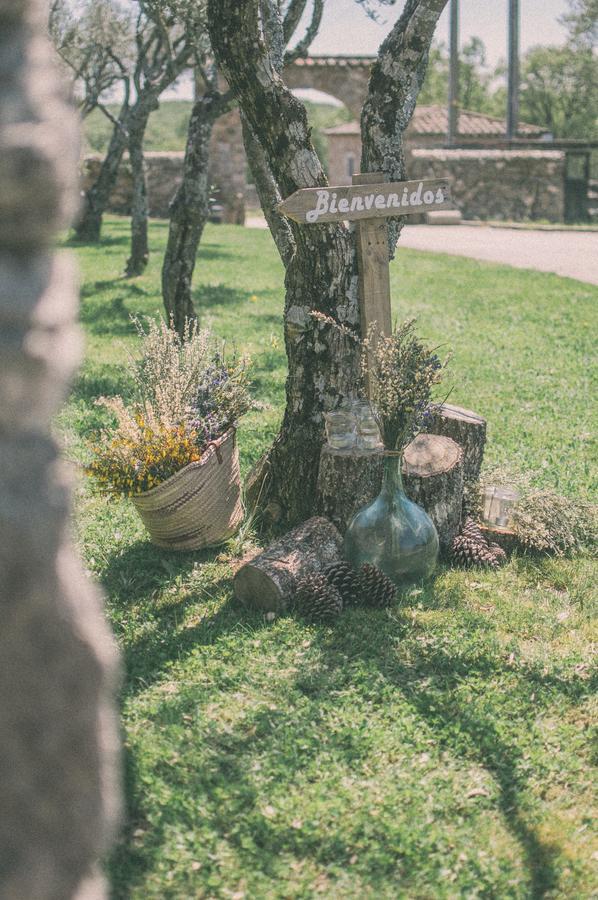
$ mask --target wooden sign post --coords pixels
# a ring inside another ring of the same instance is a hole
[[[400,182],[384,182],[383,173],[354,174],[352,186],[301,189],[293,194],[277,207],[281,213],[301,224],[314,224],[343,221],[356,221],[360,303],[361,334],[365,337],[374,321],[380,334],[391,334],[391,311],[388,230],[387,218],[422,213],[452,206],[448,181],[441,179]]]

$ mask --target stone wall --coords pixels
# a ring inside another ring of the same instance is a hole
[[[351,167],[355,173],[360,171],[361,151],[361,141],[359,133],[349,133],[345,134],[338,134],[329,136],[328,145],[329,149],[328,170],[328,177],[330,184],[338,185],[351,184]]]
[[[212,195],[215,203],[223,206],[223,221],[235,224],[243,224],[245,215],[244,196],[246,184],[246,164],[239,115],[236,109],[219,118],[214,128],[210,153],[210,179],[214,188]],[[169,204],[182,179],[184,152],[160,152],[146,152],[149,207],[150,216],[167,219],[169,212]],[[130,213],[132,190],[132,179],[127,155],[122,162],[116,187],[111,196],[109,211],[125,215]],[[81,188],[84,192],[97,178],[102,158],[97,155],[88,155],[81,163]]]
[[[563,151],[533,149],[527,150],[480,150],[458,149],[452,150],[421,146],[433,142],[433,137],[419,135],[410,137],[407,132],[406,147],[407,173],[408,179],[451,177],[453,197],[464,219],[494,219],[515,221],[541,219],[557,222],[565,221],[565,155]],[[358,129],[350,130],[347,125],[347,133],[329,133],[329,179],[332,184],[351,184],[348,160],[353,157],[358,172],[361,153],[361,141]]]
[[[409,179],[450,177],[452,181],[452,192],[455,203],[465,219],[488,220],[492,219],[516,221],[544,219],[554,222],[564,222],[565,210],[565,152],[546,150],[468,150],[413,149],[408,165]]]

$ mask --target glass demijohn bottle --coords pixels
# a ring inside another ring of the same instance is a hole
[[[401,585],[428,577],[433,571],[437,561],[439,545],[435,526],[426,512],[406,496],[403,489],[401,470],[402,454],[387,451],[385,460],[382,490],[376,499],[356,513],[350,523],[345,536],[344,555],[357,570],[365,562],[373,564],[383,571],[396,585]]]

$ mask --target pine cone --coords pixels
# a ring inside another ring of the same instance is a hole
[[[374,564],[364,563],[359,570],[359,581],[358,585],[361,602],[368,606],[380,608],[390,606],[394,601],[396,594],[396,588],[392,581],[379,569]]]
[[[358,576],[350,564],[344,561],[340,561],[331,564],[325,569],[324,573],[329,583],[339,591],[343,602],[343,606],[353,605],[357,602],[359,589]]]
[[[338,616],[342,610],[343,605],[340,593],[327,579],[324,575],[314,574],[299,580],[294,599],[294,607],[302,616],[311,621],[318,622],[329,622]]]
[[[489,548],[493,553],[500,566],[507,561],[507,553],[499,544],[495,543],[489,543]]]
[[[452,544],[452,553],[454,561],[464,567],[468,567],[477,565],[488,568],[498,568],[502,561],[493,549],[489,545],[487,541],[482,536],[482,540],[476,540],[462,533],[456,536]],[[506,560],[506,553],[504,557]]]
[[[460,534],[475,541],[488,543],[486,538],[479,524],[471,517],[467,517],[462,526]]]

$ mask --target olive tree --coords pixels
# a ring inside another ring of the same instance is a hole
[[[208,28],[216,59],[234,93],[253,140],[258,142],[266,188],[260,197],[286,270],[284,323],[288,368],[285,411],[278,437],[254,474],[252,490],[273,518],[290,522],[306,518],[313,513],[320,447],[323,440],[323,413],[355,388],[358,370],[355,343],[345,333],[313,317],[313,312],[320,312],[356,331],[359,319],[358,310],[355,243],[353,231],[342,223],[305,226],[281,219],[276,210],[276,198],[285,198],[300,189],[327,185],[322,164],[312,144],[305,106],[289,90],[282,79],[284,30],[278,3],[273,0],[208,0]],[[372,72],[361,119],[363,172],[382,172],[393,181],[405,178],[403,135],[410,120],[425,73],[430,43],[446,0],[407,0],[402,14],[382,44]],[[397,224],[390,228],[392,250],[400,229]]]
[[[205,40],[196,52],[196,72],[197,96],[191,113],[187,138],[182,182],[171,203],[168,241],[162,271],[162,293],[166,314],[181,335],[185,329],[185,322],[196,317],[192,296],[192,281],[198,248],[208,216],[210,187],[208,171],[211,136],[215,121],[235,105],[234,96],[227,86],[222,84],[206,31]],[[304,34],[294,47],[285,53],[285,63],[306,55],[321,23],[323,0],[315,0],[310,19]],[[281,50],[292,40],[307,5],[307,0],[292,0],[287,5],[282,19]],[[253,141],[250,127],[243,116],[244,139],[249,162],[258,181],[263,182],[264,172],[257,144]]]
[[[79,7],[69,0],[54,0],[50,12],[49,31],[63,65],[69,69],[80,112],[84,117],[97,107],[112,123],[111,138],[97,178],[84,194],[82,211],[75,224],[75,235],[78,240],[96,242],[100,240],[102,217],[117,179],[119,169],[128,138],[127,125],[131,92],[130,74],[133,63],[134,23],[129,11],[112,0],[87,0]],[[116,89],[120,89],[119,111],[115,114],[107,107],[106,100],[114,98]]]

